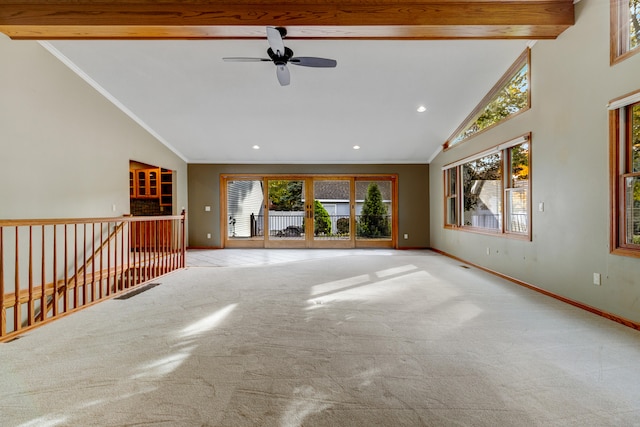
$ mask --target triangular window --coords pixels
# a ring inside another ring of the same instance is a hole
[[[527,49],[510,68],[461,125],[453,134],[444,145],[445,149],[461,142],[480,132],[493,126],[505,119],[530,108],[530,68],[529,63],[530,49]]]

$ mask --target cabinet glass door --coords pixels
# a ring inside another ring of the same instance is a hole
[[[148,196],[151,197],[158,197],[159,193],[158,192],[158,172],[154,170],[152,171],[148,171]]]
[[[144,197],[148,196],[147,183],[147,175],[145,170],[139,170],[136,172],[137,178],[137,196],[140,197]]]

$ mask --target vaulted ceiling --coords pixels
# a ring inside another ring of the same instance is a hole
[[[575,23],[572,0],[523,0],[501,1],[463,0],[329,0],[152,1],[132,0],[9,0],[0,7],[0,31],[14,39],[50,40],[42,45],[188,162],[245,163],[363,163],[426,162],[533,39],[553,39]],[[230,56],[266,57],[265,26],[287,27],[286,45],[299,55],[333,58],[339,63],[336,69],[291,68],[291,86],[279,87],[272,63],[226,63],[220,58]],[[428,108],[423,114],[414,111],[421,104]]]

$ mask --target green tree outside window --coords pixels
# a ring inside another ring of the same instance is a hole
[[[360,217],[358,224],[358,236],[369,238],[385,238],[390,237],[390,225],[388,216],[387,207],[383,202],[380,190],[376,183],[371,183],[368,187]]]
[[[316,236],[321,235],[331,235],[331,219],[329,214],[322,204],[318,200],[314,200],[314,233]]]

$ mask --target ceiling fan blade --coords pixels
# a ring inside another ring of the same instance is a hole
[[[285,48],[283,40],[280,31],[275,27],[266,27],[267,35],[268,42],[271,48],[276,55],[277,56],[283,56],[285,53]]]
[[[271,62],[271,59],[262,58],[242,57],[225,57],[224,56],[223,61],[230,62]]]
[[[315,57],[294,57],[289,60],[290,63],[301,66],[314,67],[328,68],[332,68],[337,66],[337,61],[332,59],[321,58]]]
[[[290,73],[288,67],[284,64],[280,64],[276,66],[276,72],[277,78],[281,86],[285,86],[289,85],[290,81]]]

